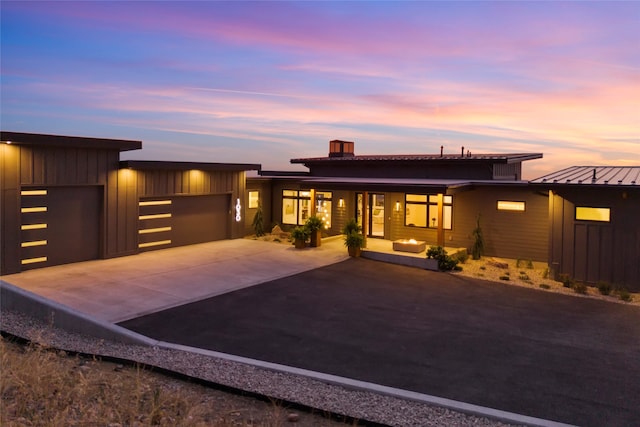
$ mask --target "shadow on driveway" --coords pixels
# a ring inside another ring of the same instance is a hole
[[[640,421],[640,310],[635,307],[561,295],[361,259],[351,260],[124,322],[121,326],[157,339],[337,375],[561,422],[590,426],[637,426]]]

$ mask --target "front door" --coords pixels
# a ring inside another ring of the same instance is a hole
[[[363,215],[366,215],[367,220],[366,228],[368,229],[362,231],[369,237],[373,237],[384,238],[385,212],[384,194],[372,193],[368,194],[368,200],[366,204],[364,203],[365,199],[363,193],[356,193],[356,218],[359,226],[363,226]]]

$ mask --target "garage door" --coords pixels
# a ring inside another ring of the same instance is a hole
[[[141,251],[194,244],[230,238],[230,218],[229,209],[230,197],[227,193],[222,195],[182,196],[176,196],[165,198],[144,198],[140,200],[139,233],[139,247]]]
[[[102,186],[78,186],[76,187],[53,187],[34,189],[22,189],[21,194],[21,248],[22,270],[90,260],[99,258],[100,250],[100,226],[102,199]]]

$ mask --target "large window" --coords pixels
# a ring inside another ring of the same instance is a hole
[[[575,216],[576,220],[593,221],[610,222],[610,208],[581,207],[576,207],[576,214]]]
[[[405,225],[409,226],[429,228],[437,228],[441,220],[438,209],[438,195],[405,194]],[[452,229],[452,196],[443,195],[443,214],[442,223],[444,229]]]
[[[283,224],[302,225],[306,222],[310,214],[310,191],[287,190],[283,190],[282,211],[282,220]]]

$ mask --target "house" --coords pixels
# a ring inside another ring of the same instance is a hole
[[[245,210],[241,202],[245,193],[245,174],[247,170],[259,170],[261,165],[177,162],[120,161],[120,152],[141,149],[142,143],[138,141],[8,132],[1,132],[0,137],[0,189],[1,216],[0,274],[9,274],[29,269],[81,261],[137,254],[143,251],[243,236],[245,231],[243,221]]]
[[[522,163],[543,158],[542,153],[473,154],[463,148],[457,153],[398,155],[356,155],[353,141],[330,140],[327,157],[297,158],[290,162],[306,166],[307,173],[262,171],[260,164],[120,160],[120,152],[142,149],[141,141],[9,132],[0,132],[0,274],[8,274],[34,268],[95,259],[132,255],[145,251],[239,237],[251,233],[254,214],[261,207],[265,224],[278,223],[286,230],[305,223],[310,216],[319,215],[325,224],[327,235],[339,235],[348,219],[356,218],[367,237],[393,240],[414,238],[430,245],[470,248],[473,243],[473,231],[479,223],[483,231],[486,255],[546,262],[556,279],[563,273],[587,283],[607,282],[640,292],[640,167],[572,167],[531,181],[522,180]],[[247,171],[258,171],[257,177],[247,177]]]

